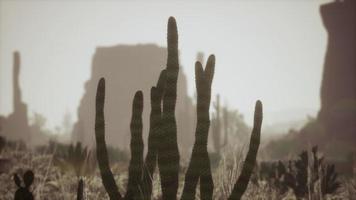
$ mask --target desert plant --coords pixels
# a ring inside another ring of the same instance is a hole
[[[294,161],[290,160],[287,167],[283,162],[279,161],[276,163],[272,163],[272,169],[267,169],[271,172],[268,179],[273,180],[273,186],[277,188],[281,195],[287,192],[288,188],[291,188],[298,199],[309,198],[313,199],[326,196],[326,195],[334,193],[340,188],[341,184],[338,180],[338,176],[335,170],[335,166],[332,164],[328,164],[324,163],[324,157],[318,156],[318,146],[313,146],[311,153],[311,159],[307,151],[303,151],[298,155],[298,159]]]
[[[146,157],[144,164],[143,179],[143,187],[144,199],[151,199],[152,191],[152,186],[153,174],[155,170],[157,163],[158,155],[159,137],[162,121],[162,115],[161,104],[165,85],[166,77],[166,70],[163,70],[160,75],[159,79],[156,86],[151,88],[151,106],[150,121],[150,125],[148,141],[148,149]]]
[[[73,170],[77,177],[84,176],[89,176],[94,173],[96,166],[96,159],[95,155],[91,151],[86,148],[88,147],[82,147],[82,143],[78,142],[74,145],[75,144],[70,144],[70,145],[66,147],[62,146],[58,146],[61,148],[57,153],[57,147],[52,147],[53,149],[54,160],[56,165],[59,166],[62,171],[64,171]]]
[[[177,128],[175,114],[177,91],[177,84],[179,68],[178,47],[178,35],[176,22],[174,18],[170,17],[168,22],[167,33],[167,49],[168,51],[166,71],[166,77],[164,91],[162,101],[162,114],[161,125],[158,134],[158,156],[157,158],[162,190],[162,199],[175,199],[177,194],[179,183],[178,177],[179,167],[179,162],[180,158],[177,141]]]
[[[212,199],[213,189],[214,188],[213,183],[211,172],[210,162],[207,149],[208,137],[210,122],[209,112],[211,93],[211,86],[214,74],[215,62],[215,56],[211,55],[208,59],[207,64],[204,71],[201,62],[196,62],[195,69],[195,75],[197,94],[197,122],[195,136],[195,144],[194,144],[191,158],[185,177],[184,187],[182,197],[182,199],[194,199],[197,184],[200,178],[200,193],[202,199]]]
[[[175,110],[177,86],[177,81],[179,68],[178,57],[178,37],[175,19],[171,17],[168,23],[168,56],[166,69],[162,72],[156,87],[151,88],[151,107],[150,126],[148,152],[144,165],[143,158],[142,123],[143,95],[141,91],[136,92],[133,102],[131,124],[130,123],[131,137],[131,159],[129,167],[129,175],[126,195],[122,197],[115,182],[114,177],[110,169],[105,138],[105,121],[104,114],[105,92],[105,79],[101,78],[98,84],[96,100],[95,134],[97,149],[97,157],[103,184],[111,200],[112,199],[151,199],[148,195],[152,193],[152,180],[146,180],[152,176],[157,160],[161,184],[163,199],[176,199],[178,187],[179,156],[175,115]],[[213,188],[213,184],[207,147],[208,132],[210,125],[209,113],[211,86],[214,72],[215,62],[215,57],[210,55],[207,66],[204,71],[200,62],[196,62],[196,79],[198,94],[197,116],[198,120],[196,131],[196,138],[191,159],[186,176],[185,188],[183,191],[182,199],[194,199],[195,190],[198,181],[200,178],[200,188],[202,199],[212,199]],[[235,184],[229,199],[240,199],[246,189],[256,162],[257,153],[260,142],[260,134],[262,119],[262,103],[257,101],[255,109],[254,124],[249,149],[240,176]]]
[[[77,194],[77,200],[83,200],[83,199],[84,193],[83,195],[84,189],[84,183],[83,179],[79,179],[78,183]]]
[[[22,182],[17,174],[14,174],[14,181],[18,188],[16,192],[15,191],[15,195],[14,199],[17,200],[33,200],[33,195],[31,191],[30,192],[30,187],[33,182],[34,178],[34,173],[30,170],[29,170],[24,173],[23,178],[24,186],[22,186]]]
[[[215,152],[210,155],[217,158],[217,161],[219,161],[221,154],[222,149],[228,145],[228,140],[235,137],[241,140],[245,140],[247,136],[250,129],[245,123],[242,115],[235,109],[231,108],[227,105],[222,106],[220,103],[220,95],[217,93],[215,102],[213,104],[214,111],[212,115],[211,126],[212,127],[211,132],[213,141],[213,145]]]
[[[1,136],[0,137],[0,155],[5,146],[6,142],[5,138]]]
[[[314,146],[312,149],[312,159],[309,158],[307,151],[303,151],[300,155],[299,160],[295,161],[296,173],[296,186],[294,189],[295,193],[298,198],[302,198],[304,197],[311,196],[317,191],[314,191],[315,186],[318,181],[321,181],[320,187],[322,196],[336,192],[340,185],[337,179],[337,174],[335,170],[335,166],[332,164],[326,164],[323,162],[324,158],[323,157],[319,157],[318,152],[318,147]],[[308,164],[310,159],[313,163]]]
[[[223,143],[221,138],[222,136],[222,124],[221,126],[222,118],[223,118],[221,113],[220,96],[218,95],[216,95],[216,99],[214,105],[215,112],[213,113],[212,120],[212,129],[213,145],[215,150],[215,154],[220,155],[221,149],[227,144],[228,138],[227,132],[225,127],[224,126],[225,133],[223,141]],[[224,120],[224,125],[226,125],[227,121]],[[223,113],[225,114],[224,116],[226,117],[226,111]]]
[[[327,195],[328,194],[332,194],[334,193],[340,188],[341,184],[337,179],[338,177],[338,175],[335,170],[335,165],[331,164],[332,165],[327,164],[327,165],[322,166],[321,172],[322,176],[321,181],[321,192],[323,196]]]

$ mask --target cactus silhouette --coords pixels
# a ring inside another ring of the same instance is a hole
[[[262,105],[261,101],[258,100],[255,105],[254,122],[253,128],[250,140],[249,149],[246,156],[241,173],[237,181],[234,186],[233,190],[229,198],[231,200],[241,199],[242,196],[246,190],[254,167],[256,163],[256,159],[258,150],[260,143],[261,128],[263,116]]]
[[[175,111],[177,91],[177,82],[179,69],[178,54],[178,35],[176,21],[173,17],[170,17],[168,21],[167,47],[168,53],[166,71],[166,83],[162,101],[163,105],[161,131],[159,131],[158,161],[158,164],[161,182],[162,192],[162,199],[176,199],[178,187],[179,158],[180,160],[177,141],[177,128],[175,116]]]
[[[158,142],[159,136],[159,132],[161,128],[162,122],[162,109],[161,111],[162,99],[165,85],[166,77],[166,71],[162,70],[158,81],[156,87],[151,87],[151,105],[150,122],[150,126],[148,140],[148,148],[146,157],[144,165],[143,178],[143,184],[142,186],[144,195],[144,199],[151,199],[152,191],[152,186],[153,174],[157,164],[158,149],[159,141]]]
[[[118,190],[118,188],[116,184],[111,170],[109,164],[108,156],[105,138],[105,122],[104,113],[105,91],[105,79],[101,78],[98,85],[97,89],[96,100],[96,108],[95,127],[96,149],[97,155],[97,159],[104,187],[109,196],[111,200],[122,199],[122,197]]]
[[[215,62],[215,56],[211,55],[208,59],[207,64],[204,71],[201,62],[196,62],[195,69],[195,77],[197,93],[197,123],[195,135],[195,141],[190,162],[186,173],[182,199],[194,199],[197,184],[200,177],[200,193],[202,199],[212,199],[213,189],[213,184],[210,165],[210,162],[207,150],[208,135],[209,131],[210,123],[209,111],[211,94],[211,86],[214,74]]]
[[[136,92],[133,102],[131,124],[130,123],[131,137],[131,158],[129,169],[128,187],[124,197],[121,196],[109,166],[107,150],[105,139],[105,121],[104,114],[105,92],[105,79],[101,78],[98,84],[96,98],[95,136],[97,148],[97,158],[103,184],[111,200],[124,199],[151,199],[152,191],[152,176],[157,164],[158,166],[162,192],[162,199],[177,199],[179,164],[179,153],[177,141],[177,128],[175,116],[175,110],[177,91],[177,81],[179,68],[178,57],[178,38],[176,22],[174,18],[170,16],[168,24],[168,52],[167,65],[166,69],[162,71],[156,86],[151,88],[151,103],[150,126],[148,140],[148,150],[144,163],[143,159],[142,121],[143,101],[143,95],[141,91]],[[202,199],[212,199],[214,189],[207,146],[210,123],[209,111],[211,95],[211,86],[214,74],[215,64],[215,56],[211,55],[208,59],[205,71],[200,62],[196,62],[196,84],[198,97],[197,104],[197,124],[195,136],[195,143],[186,176],[183,190],[182,199],[194,199],[196,187],[200,179],[200,191]],[[257,100],[255,111],[254,126],[251,137],[250,145],[241,174],[236,183],[229,199],[240,199],[246,189],[250,179],[256,160],[257,153],[260,141],[260,133],[262,121],[262,103]]]
[[[6,144],[6,141],[4,137],[0,136],[0,153],[1,155],[2,151],[4,148]],[[0,129],[1,131],[1,126]]]
[[[131,150],[131,159],[129,167],[129,172],[128,187],[124,199],[150,199],[152,192],[152,177],[157,161],[157,135],[161,119],[161,101],[163,92],[163,88],[165,80],[165,71],[162,71],[157,86],[151,89],[152,109],[151,114],[151,118],[148,148],[148,152],[145,161],[145,167],[143,167],[143,151],[142,128],[143,95],[141,91],[136,92],[133,102],[131,125],[131,142],[130,146]],[[102,78],[99,82],[97,90],[96,107],[97,111],[96,118],[96,131],[97,153],[97,157],[103,183],[106,190],[109,195],[110,199],[122,199],[121,194],[119,193],[111,171],[109,165],[107,154],[107,150],[105,142],[105,131],[104,126],[105,122],[103,108],[104,110],[105,92],[105,79]]]
[[[18,175],[16,174],[14,174],[14,181],[18,188],[16,192],[15,191],[15,195],[14,199],[17,200],[34,200],[32,192],[30,191],[30,187],[33,182],[34,178],[34,173],[30,170],[29,170],[25,172],[23,176],[24,187],[22,186],[21,181]]]
[[[143,125],[142,124],[143,100],[143,95],[142,91],[137,91],[134,97],[132,108],[132,115],[130,127],[131,131],[131,141],[130,145],[131,153],[131,159],[129,165],[127,192],[126,191],[125,199],[140,199],[140,196],[142,196],[142,193],[140,189],[143,165],[143,150],[142,129]]]
[[[227,129],[226,131],[227,126],[226,121],[227,123],[226,116],[226,110],[223,111],[223,115],[221,114],[220,97],[218,94],[216,97],[216,100],[214,104],[215,113],[213,114],[212,123],[211,122],[212,127],[213,145],[215,150],[218,155],[220,155],[221,150],[227,143]],[[221,121],[225,122],[224,123],[224,131],[225,129],[224,135],[225,133],[223,142],[221,142],[222,132],[222,128]]]
[[[84,191],[84,184],[83,179],[80,179],[78,183],[77,194],[77,200],[81,200],[85,199],[83,198],[84,194],[83,195]]]

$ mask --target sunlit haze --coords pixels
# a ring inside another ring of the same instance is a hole
[[[213,94],[220,94],[223,102],[242,112],[248,124],[252,122],[254,104],[257,99],[261,99],[264,104],[265,125],[304,119],[308,115],[315,116],[320,106],[320,99],[319,95],[327,36],[320,17],[319,6],[329,1],[305,0],[231,1],[116,1],[0,1],[0,114],[8,115],[12,110],[12,52],[18,50],[21,54],[21,65],[20,82],[24,102],[28,104],[30,117],[34,112],[42,114],[48,119],[48,127],[53,128],[61,124],[65,112],[69,111],[75,120],[77,109],[84,91],[84,83],[90,78],[92,57],[97,47],[124,44],[153,43],[166,47],[166,26],[169,15],[177,19],[179,35],[180,63],[187,76],[190,96],[194,96],[195,87],[194,78],[194,64],[197,52],[203,51],[206,59],[209,54],[216,54],[216,74],[213,84]]]

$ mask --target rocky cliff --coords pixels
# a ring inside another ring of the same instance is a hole
[[[98,81],[101,77],[105,77],[107,83],[106,94],[105,114],[106,120],[107,142],[111,145],[118,147],[124,148],[128,147],[130,139],[129,125],[131,116],[131,107],[133,96],[137,90],[142,90],[144,94],[144,109],[143,113],[144,131],[145,137],[147,137],[148,131],[150,107],[150,88],[156,84],[161,70],[165,68],[167,55],[166,49],[152,44],[145,45],[121,45],[109,47],[101,47],[97,48],[92,60],[91,78],[85,83],[85,93],[81,100],[78,112],[78,120],[74,127],[72,139],[83,142],[88,145],[94,145],[94,128],[95,106],[95,93]],[[194,132],[195,110],[191,100],[188,96],[186,78],[181,67],[178,81],[177,102],[176,114],[178,127],[178,139],[183,151],[192,146]]]
[[[321,107],[318,120],[325,125],[326,135],[329,139],[333,138],[337,140],[356,141],[356,1],[352,0],[346,0],[342,1],[337,1],[321,6],[320,10],[323,22],[328,34],[328,42],[324,65],[324,70],[321,91]]]

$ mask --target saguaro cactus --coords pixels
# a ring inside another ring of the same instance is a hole
[[[213,182],[211,173],[210,162],[207,149],[208,136],[210,124],[209,109],[210,105],[211,93],[211,86],[214,74],[215,62],[215,56],[211,55],[208,60],[205,70],[203,68],[201,62],[196,62],[195,69],[196,82],[197,94],[197,123],[195,135],[195,141],[190,162],[185,178],[185,183],[182,196],[182,199],[194,199],[197,184],[200,178],[200,193],[202,199],[212,199],[213,189]]]
[[[131,158],[129,166],[129,176],[126,195],[125,194],[125,199],[139,199],[142,194],[140,190],[141,186],[142,171],[143,161],[143,150],[142,129],[143,125],[142,124],[143,100],[143,95],[142,91],[137,91],[134,97],[132,108],[132,117],[130,126],[131,132],[131,141],[130,145],[131,153]]]
[[[220,96],[218,95],[217,94],[215,103],[212,105],[214,105],[215,113],[213,114],[212,123],[212,128],[213,144],[215,151],[218,155],[220,155],[221,149],[227,144],[227,140],[228,134],[227,129],[226,110],[220,111],[222,110],[220,104]],[[221,121],[225,122],[224,123],[224,137],[223,142],[221,141],[222,135],[222,128]],[[220,113],[223,112],[222,114]]]
[[[177,128],[175,116],[175,111],[177,92],[177,82],[179,69],[178,54],[178,35],[176,22],[174,18],[170,16],[168,23],[167,45],[168,53],[166,72],[166,83],[163,98],[162,126],[162,130],[160,131],[158,153],[158,165],[160,174],[162,190],[162,199],[176,199],[178,187],[179,155],[177,140]]]
[[[99,167],[104,187],[109,196],[111,200],[122,199],[122,197],[118,190],[118,188],[116,184],[111,170],[109,166],[108,154],[105,139],[105,122],[104,113],[105,91],[105,79],[101,78],[98,85],[97,89],[96,100],[96,107],[95,130],[96,146],[97,158]]]
[[[175,115],[177,80],[179,68],[178,57],[178,40],[177,29],[175,19],[171,17],[168,23],[168,56],[166,69],[162,71],[156,87],[151,87],[151,105],[150,126],[148,144],[148,151],[144,165],[143,163],[142,119],[143,101],[143,94],[139,90],[135,95],[133,103],[133,111],[131,121],[131,159],[129,169],[129,175],[128,188],[124,199],[151,199],[152,189],[152,175],[158,162],[162,192],[162,199],[177,199],[179,162],[179,154],[177,140],[177,131]],[[213,55],[209,57],[205,71],[200,62],[196,62],[196,84],[198,97],[197,104],[197,121],[196,136],[191,159],[185,179],[185,183],[183,191],[182,199],[194,199],[196,187],[200,179],[200,190],[202,199],[212,199],[213,193],[213,184],[207,147],[207,143],[210,124],[209,110],[211,94],[211,86],[213,78],[215,65],[215,58]],[[96,103],[96,114],[95,131],[97,148],[97,158],[102,178],[103,184],[111,200],[123,199],[119,192],[112,173],[109,166],[105,137],[104,103],[105,99],[105,80],[102,78],[99,82],[97,90]],[[260,101],[257,101],[255,110],[254,127],[252,132],[249,150],[240,176],[234,187],[233,191],[229,199],[240,199],[247,187],[255,163],[260,140],[260,134],[262,119],[262,105]]]
[[[259,146],[260,142],[260,138],[262,121],[263,118],[262,105],[261,101],[258,100],[255,105],[254,122],[253,128],[250,141],[248,153],[247,153],[240,176],[235,184],[232,192],[229,198],[229,200],[237,200],[241,199],[242,196],[247,188],[254,167],[256,163],[256,159]]]
[[[165,76],[165,71],[162,71],[157,86],[151,89],[152,108],[150,120],[150,129],[147,156],[145,160],[145,164],[143,164],[143,151],[142,128],[143,95],[141,91],[136,92],[133,102],[131,123],[130,127],[131,131],[131,142],[130,146],[131,150],[131,159],[129,167],[129,175],[127,191],[124,198],[123,198],[119,192],[109,165],[105,140],[104,113],[105,89],[105,79],[102,78],[99,82],[97,90],[96,105],[96,129],[97,157],[104,187],[109,195],[110,199],[150,199],[152,191],[152,177],[157,161],[157,149],[158,142],[157,140],[161,124],[161,101],[163,94],[163,90],[166,74]]]
[[[166,72],[167,71],[163,70],[160,75],[159,79],[156,86],[151,88],[151,105],[150,122],[150,126],[148,138],[148,148],[146,157],[144,165],[143,178],[143,183],[142,187],[144,195],[144,199],[151,199],[152,191],[152,186],[153,174],[155,170],[157,163],[158,150],[159,140],[159,135],[161,130],[162,120],[162,112],[161,108],[162,104],[162,100],[165,84],[166,76]]]

